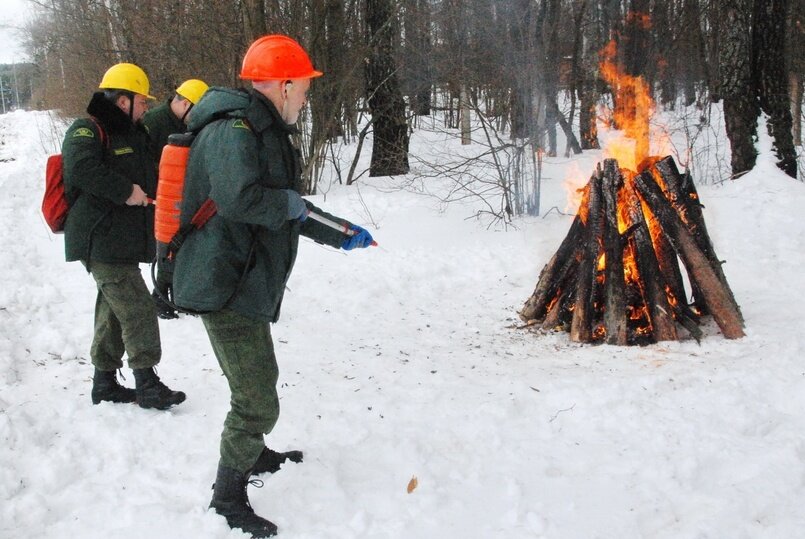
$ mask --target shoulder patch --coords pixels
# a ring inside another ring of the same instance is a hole
[[[95,136],[94,132],[89,128],[84,127],[80,127],[74,131],[72,137],[83,137],[94,138]]]
[[[250,127],[241,119],[237,119],[233,122],[232,127],[234,128],[238,128],[245,129],[251,131]]]

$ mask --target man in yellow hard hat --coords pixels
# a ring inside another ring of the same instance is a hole
[[[209,87],[204,81],[197,79],[190,79],[185,81],[177,87],[173,96],[158,106],[145,113],[143,120],[143,124],[149,135],[157,161],[159,160],[163,149],[171,134],[185,132],[192,108],[198,103]],[[163,273],[159,272],[156,279],[155,287],[152,293],[153,300],[159,317],[163,319],[174,319],[179,318],[175,311],[163,298],[169,298],[170,281]]]
[[[161,104],[147,112],[143,119],[143,124],[151,139],[155,149],[158,160],[170,134],[185,132],[192,108],[197,104],[209,87],[204,81],[197,79],[189,79],[180,84],[175,90],[175,94]]]
[[[161,346],[157,315],[139,267],[139,263],[150,263],[155,256],[154,209],[150,202],[156,194],[157,180],[156,167],[148,137],[140,123],[148,107],[149,81],[144,71],[133,63],[119,63],[108,69],[87,108],[90,117],[77,119],[66,132],[62,147],[65,194],[71,205],[65,224],[65,249],[67,261],[81,261],[97,283],[94,322],[94,335],[90,351],[91,360],[95,368],[91,396],[94,405],[104,401],[118,403],[137,402],[141,408],[166,409],[185,400],[185,393],[170,390],[157,376],[154,367],[161,360]],[[122,368],[124,353],[134,374],[136,389],[130,389],[118,384],[116,370]]]

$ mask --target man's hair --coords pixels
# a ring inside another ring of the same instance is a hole
[[[252,86],[256,89],[261,90],[265,90],[269,89],[273,87],[277,87],[284,81],[276,80],[265,80],[263,81],[252,81]]]
[[[105,98],[111,102],[116,103],[117,99],[121,96],[127,97],[133,101],[134,97],[133,93],[127,90],[113,89],[108,89],[103,92]]]

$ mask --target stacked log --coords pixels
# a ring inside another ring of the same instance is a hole
[[[581,206],[562,244],[541,272],[536,288],[519,313],[530,327],[569,331],[571,340],[578,342],[605,342],[618,345],[641,344],[678,339],[686,333],[698,341],[703,336],[699,325],[703,316],[710,313],[726,339],[743,337],[744,321],[705,226],[700,200],[690,176],[680,174],[671,157],[647,159],[640,174],[620,169],[616,160],[608,159],[597,167],[584,190]],[[688,275],[693,303],[688,305],[680,261]]]

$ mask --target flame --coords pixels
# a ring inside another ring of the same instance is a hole
[[[675,307],[678,305],[678,301],[670,286],[666,284],[665,290],[666,294],[669,304],[671,307]]]
[[[551,299],[546,308],[546,313],[549,313],[554,307],[558,301],[561,296],[563,290],[559,289],[558,289],[556,293],[552,299]]]
[[[581,194],[581,200],[580,205],[578,209],[578,215],[583,224],[587,225],[587,221],[589,214],[589,204],[590,186],[589,181],[584,188],[578,190]]]
[[[626,283],[640,283],[640,277],[636,260],[634,247],[630,242],[626,247],[623,254],[624,278]]]
[[[632,220],[629,211],[629,205],[627,201],[627,188],[621,188],[618,192],[617,198],[618,220],[618,228],[620,234],[624,234],[628,228],[632,225]]]
[[[604,270],[606,266],[606,254],[602,252],[598,259],[597,266],[597,271],[600,271],[599,272]]]
[[[565,212],[573,214],[577,213],[581,205],[584,194],[584,190],[588,180],[578,163],[572,161],[569,166],[565,168],[565,177],[563,180],[563,186],[565,190],[567,198]]]
[[[636,171],[638,166],[649,154],[649,120],[654,108],[654,103],[651,97],[648,84],[642,78],[626,74],[615,62],[617,47],[615,40],[611,40],[600,53],[601,58],[600,69],[601,76],[612,88],[615,104],[613,112],[615,123],[623,132],[622,136],[608,142],[605,151],[605,156],[617,159],[622,167]]]

